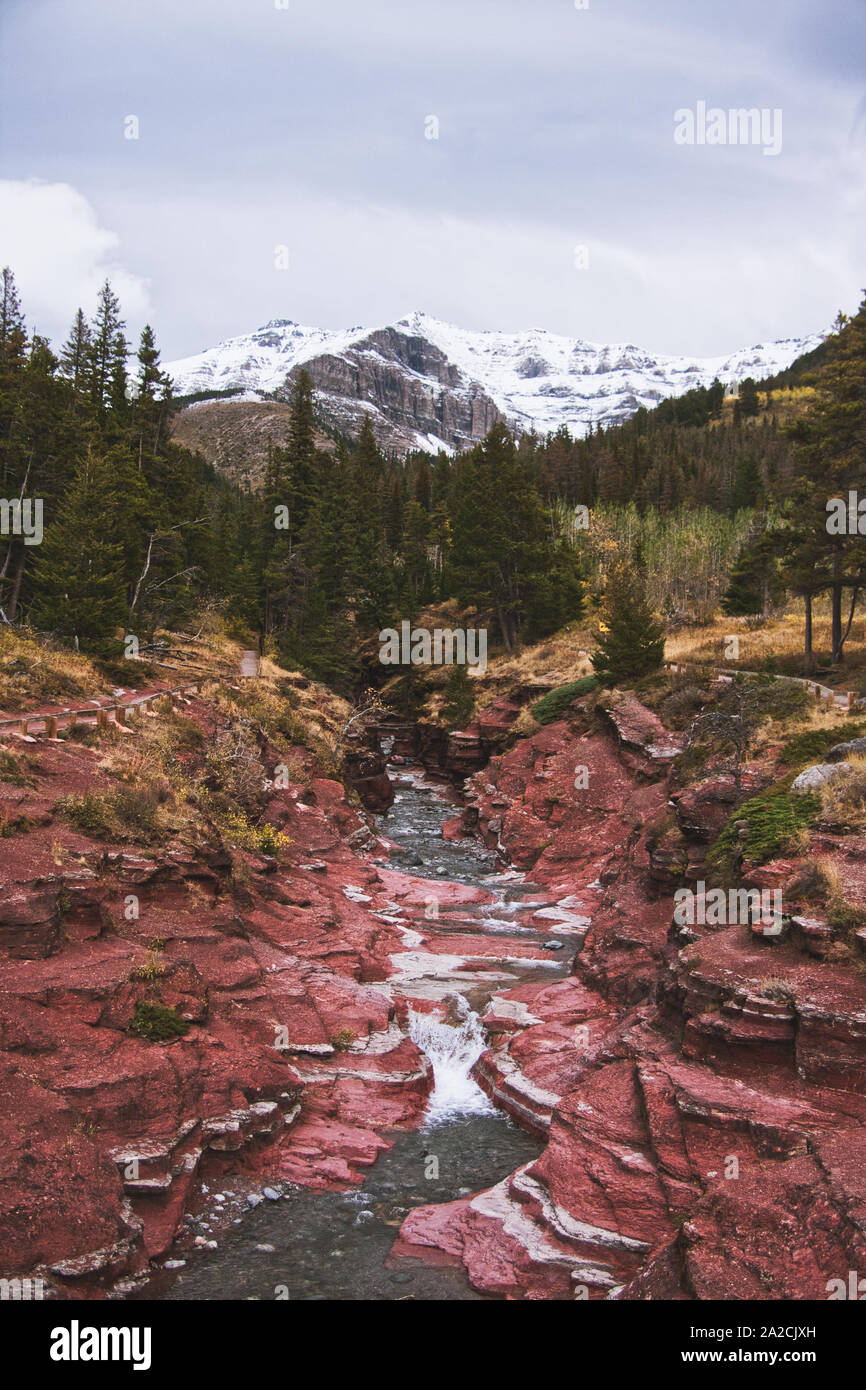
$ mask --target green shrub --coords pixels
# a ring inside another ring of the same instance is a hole
[[[600,682],[597,676],[591,675],[552,690],[532,706],[532,715],[539,724],[545,725],[561,717],[573,700],[597,688]]]
[[[144,684],[145,678],[154,673],[154,668],[147,661],[127,659],[121,656],[96,657],[93,664],[98,674],[113,685],[128,689],[139,688]]]
[[[815,794],[796,795],[790,792],[793,774],[742,804],[733,814],[706,857],[706,874],[727,883],[736,872],[743,857],[756,864],[767,862],[788,845],[800,831],[813,824],[821,810],[821,798]],[[746,833],[742,837],[738,826],[745,821]]]
[[[472,684],[464,665],[455,665],[449,675],[444,688],[444,700],[441,711],[443,720],[449,729],[463,727],[470,720],[474,710],[475,700]]]
[[[262,853],[271,856],[276,856],[283,847],[290,843],[290,838],[285,834],[266,821],[258,829],[258,847]]]
[[[60,736],[65,740],[74,742],[85,746],[92,747],[98,744],[103,733],[108,731],[100,730],[95,722],[73,719],[64,730],[61,730]]]
[[[148,1003],[141,1001],[137,1005],[130,1026],[130,1031],[150,1041],[165,1041],[185,1035],[189,1029],[189,1024],[173,1009],[157,1003]]]
[[[158,835],[157,806],[155,797],[151,789],[122,786],[105,793],[89,793],[68,795],[57,800],[57,808],[70,824],[83,833],[97,838],[104,837],[129,838],[148,840]]]
[[[838,743],[846,742],[866,734],[866,724],[847,721],[830,729],[820,729],[810,730],[795,736],[785,743],[781,751],[782,760],[791,767],[798,767],[821,761],[825,754]]]
[[[195,721],[172,711],[168,716],[166,728],[166,736],[173,751],[177,753],[193,753],[201,749],[204,743],[204,733]]]
[[[151,839],[158,833],[157,814],[157,803],[154,793],[148,788],[138,788],[122,786],[108,794],[108,798],[115,822],[125,832],[136,838]]]
[[[267,822],[257,825],[252,824],[241,811],[224,814],[220,819],[224,835],[233,844],[237,847],[260,852],[273,857],[277,856],[281,850],[291,843],[290,837]]]
[[[32,779],[25,773],[16,757],[9,751],[5,749],[0,749],[0,781],[8,782],[19,787],[32,786]]]
[[[75,828],[86,834],[99,837],[110,834],[111,828],[111,820],[107,797],[103,795],[86,793],[79,795],[73,794],[60,798],[57,803],[57,809],[70,823]]]
[[[736,689],[741,689],[745,706],[744,710],[754,727],[770,718],[782,722],[789,719],[800,723],[815,702],[805,687],[793,680],[777,679],[767,673],[756,677],[735,681],[734,687],[729,689],[730,696],[736,698]]]

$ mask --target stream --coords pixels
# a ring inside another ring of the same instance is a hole
[[[437,956],[414,949],[418,934],[405,922],[406,955],[394,957],[398,972],[389,987],[413,1000],[442,1001],[446,1018],[410,1008],[410,1035],[431,1060],[435,1082],[421,1126],[413,1131],[392,1131],[393,1146],[379,1156],[360,1187],[344,1192],[314,1192],[298,1187],[248,1210],[235,1183],[212,1195],[232,1223],[212,1226],[205,1213],[191,1220],[203,1236],[218,1235],[217,1248],[189,1252],[182,1268],[161,1270],[130,1298],[182,1300],[482,1300],[459,1269],[429,1267],[411,1258],[388,1263],[389,1253],[404,1217],[414,1206],[451,1201],[488,1187],[539,1154],[543,1145],[496,1109],[470,1076],[470,1069],[486,1045],[478,1013],[493,994],[532,979],[557,980],[570,969],[573,941],[542,962],[495,956],[459,970],[456,956]],[[455,812],[454,793],[413,768],[392,766],[389,771],[397,786],[392,810],[377,818],[379,832],[395,844],[389,867],[421,877],[480,886],[494,895],[494,903],[465,906],[428,924],[437,933],[521,937],[538,946],[552,934],[516,923],[516,913],[534,901],[533,886],[515,871],[504,871],[495,854],[472,840],[449,844],[441,836],[442,821]],[[400,907],[394,903],[392,921],[400,921]]]

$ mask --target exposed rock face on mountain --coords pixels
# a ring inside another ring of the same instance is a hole
[[[339,354],[324,354],[304,363],[319,397],[319,407],[332,427],[350,436],[356,436],[366,412],[372,414],[381,446],[399,451],[412,447],[463,449],[482,438],[502,414],[480,385],[470,380],[440,350],[422,336],[410,335],[393,327],[376,331]],[[289,387],[282,387],[277,395],[287,396]]]
[[[323,425],[354,436],[365,413],[370,413],[381,444],[398,452],[416,448],[457,450],[482,438],[497,418],[505,418],[518,430],[546,433],[564,426],[578,436],[597,423],[607,425],[623,421],[637,410],[718,378],[727,384],[780,371],[821,341],[817,336],[760,345],[728,355],[705,359],[655,354],[631,345],[600,345],[536,330],[514,333],[465,331],[419,312],[376,329],[321,330],[278,319],[253,333],[234,338],[193,357],[167,364],[177,395],[233,390],[245,392],[244,400],[286,399],[292,373],[304,365],[316,385]]]

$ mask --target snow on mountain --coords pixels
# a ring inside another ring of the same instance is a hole
[[[708,386],[717,377],[727,385],[753,375],[757,380],[785,369],[803,353],[820,344],[821,336],[779,341],[712,358],[658,355],[629,344],[604,345],[568,338],[537,329],[516,334],[465,331],[417,312],[398,324],[432,342],[465,373],[481,382],[503,412],[526,428],[545,433],[566,425],[576,434],[600,419],[603,425],[627,417],[641,405],[651,407],[663,398],[681,394],[697,386]]]
[[[321,330],[278,318],[252,333],[228,340],[195,356],[167,364],[177,395],[241,388],[249,400],[272,394],[285,397],[288,374],[303,364],[311,371],[325,417],[338,428],[354,433],[365,410],[369,410],[382,440],[394,448],[459,448],[483,436],[497,412],[518,428],[545,434],[566,425],[573,434],[582,434],[599,421],[606,426],[626,419],[636,410],[719,378],[727,385],[751,376],[759,379],[781,370],[822,341],[819,335],[758,345],[723,356],[701,358],[656,354],[630,344],[597,344],[535,329],[517,333],[466,330],[417,312],[389,325],[375,329]]]

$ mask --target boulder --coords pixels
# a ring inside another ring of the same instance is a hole
[[[799,774],[792,784],[791,791],[799,795],[818,792],[822,787],[831,783],[852,771],[851,764],[845,761],[817,764],[809,767]]]
[[[847,742],[839,743],[829,750],[825,756],[825,762],[832,764],[841,762],[855,756],[866,756],[866,737],[860,737]]]

